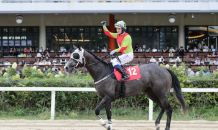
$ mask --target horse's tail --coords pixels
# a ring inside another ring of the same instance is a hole
[[[177,77],[171,70],[167,69],[170,74],[171,74],[172,80],[172,86],[174,89],[173,94],[174,96],[180,104],[182,108],[182,110],[185,116],[187,112],[187,106],[184,98],[182,93],[180,83]]]

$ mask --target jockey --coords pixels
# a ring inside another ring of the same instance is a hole
[[[106,21],[102,21],[101,23],[102,23],[105,34],[110,37],[113,38],[117,39],[117,41],[119,48],[116,49],[110,52],[110,55],[112,55],[116,52],[122,52],[122,55],[118,56],[120,60],[119,62],[116,58],[115,58],[111,60],[113,67],[117,69],[122,75],[122,77],[121,81],[125,81],[125,80],[130,78],[128,74],[126,73],[124,68],[120,65],[122,65],[133,60],[134,54],[133,55],[132,41],[131,36],[127,33],[125,32],[126,28],[126,25],[124,21],[118,21],[115,25],[115,27],[117,31],[117,33],[113,33],[109,32],[106,26]]]

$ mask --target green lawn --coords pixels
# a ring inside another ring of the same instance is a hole
[[[49,109],[33,111],[20,109],[11,109],[14,111],[0,111],[0,120],[24,119],[29,120],[46,120],[50,119],[50,111]],[[191,110],[190,108],[186,116],[184,116],[182,112],[179,110],[173,110],[172,120],[186,121],[189,120],[200,120],[217,121],[218,119],[218,109],[196,109],[192,108]],[[144,110],[135,110],[131,108],[120,108],[118,109],[112,109],[112,119],[121,120],[148,120],[148,111]],[[66,120],[70,119],[77,120],[95,120],[97,119],[94,113],[95,113],[94,110],[86,110],[82,111],[64,111],[66,112],[60,111],[56,111],[55,115],[55,119],[58,120]],[[104,108],[101,112],[101,117],[105,120],[107,119],[105,110]],[[156,119],[159,113],[159,110],[155,110],[153,118]],[[162,119],[162,120],[166,120],[166,115],[165,113]]]

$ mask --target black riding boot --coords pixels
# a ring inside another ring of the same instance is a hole
[[[125,81],[125,80],[130,78],[129,75],[125,72],[125,68],[124,70],[122,66],[120,66],[116,69],[122,74],[122,78],[121,81]]]

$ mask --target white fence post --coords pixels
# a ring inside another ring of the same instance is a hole
[[[149,100],[149,121],[152,121],[153,119],[153,102],[150,98]]]
[[[55,91],[52,91],[51,96],[51,120],[54,120],[55,114]]]

